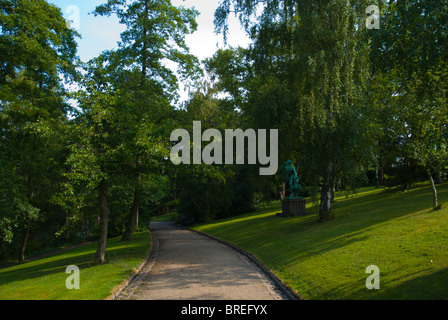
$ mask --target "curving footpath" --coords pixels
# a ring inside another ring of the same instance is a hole
[[[153,240],[153,247],[150,257],[135,278],[117,295],[116,299],[145,300],[282,300],[287,298],[266,275],[261,269],[249,260],[246,256],[219,242],[191,231],[175,227],[170,222],[151,222],[151,229]]]

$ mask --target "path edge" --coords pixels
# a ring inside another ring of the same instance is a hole
[[[182,226],[177,226],[177,227],[194,232],[195,233],[202,235],[208,238],[223,244],[233,249],[246,257],[264,272],[269,279],[274,282],[284,295],[290,300],[305,300],[297,294],[287,285],[265,266],[254,256],[252,254],[236,245],[227,241],[217,238],[211,235],[197,230]]]
[[[132,271],[131,275],[124,282],[113,289],[111,294],[103,300],[113,300],[117,299],[124,290],[128,288],[131,283],[136,280],[136,279],[142,272],[149,263],[154,263],[159,249],[159,245],[157,237],[151,229],[148,230],[151,240],[151,244],[150,248],[146,257],[138,267]],[[151,265],[148,270],[153,266]]]

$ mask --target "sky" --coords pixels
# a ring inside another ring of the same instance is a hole
[[[117,43],[120,39],[120,33],[124,31],[125,27],[119,24],[118,20],[115,16],[107,17],[95,16],[91,14],[97,6],[106,2],[106,0],[46,0],[62,9],[65,19],[74,20],[72,25],[81,35],[81,39],[78,39],[78,54],[81,60],[85,62],[97,56],[103,51],[118,48]],[[219,4],[220,0],[172,0],[172,4],[176,6],[182,5],[188,8],[194,7],[201,13],[197,19],[198,27],[196,32],[186,37],[186,42],[190,49],[190,53],[198,57],[201,61],[206,58],[212,56],[218,48],[224,48],[222,35],[216,35],[214,32],[214,13]],[[236,18],[232,17],[229,21],[229,33],[227,42],[227,46],[241,46],[246,47],[250,42]],[[181,100],[185,100],[187,95],[182,86],[179,92],[181,96]]]

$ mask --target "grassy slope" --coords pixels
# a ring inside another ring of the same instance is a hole
[[[299,294],[306,299],[448,299],[448,209],[446,205],[441,210],[435,211],[431,210],[432,200],[431,188],[425,185],[404,193],[371,188],[362,189],[356,196],[347,198],[343,195],[339,195],[334,204],[336,219],[325,223],[316,223],[316,210],[310,202],[307,207],[314,214],[304,217],[278,218],[275,213],[281,211],[279,203],[254,213],[210,223],[195,226],[196,229],[234,243],[252,253]],[[367,290],[365,284],[366,280],[369,275],[365,273],[366,267],[373,264],[380,268],[380,290]],[[448,184],[438,185],[440,201],[448,201]]]
[[[121,237],[108,239],[106,258],[106,263],[102,265],[92,262],[96,251],[97,243],[89,244],[57,254],[47,258],[25,263],[8,268],[0,269],[0,299],[5,300],[21,299],[30,300],[75,300],[82,299],[89,300],[106,299],[116,286],[120,285],[143,260],[146,256],[150,246],[150,238],[148,232],[140,232],[133,235],[133,240],[126,242],[120,242]],[[75,265],[80,268],[80,289],[67,290],[65,282],[70,275],[65,273],[66,266]]]

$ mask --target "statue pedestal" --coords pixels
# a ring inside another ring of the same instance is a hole
[[[306,215],[305,204],[306,204],[306,200],[297,198],[298,199],[283,199],[282,202],[282,212],[276,214],[277,216],[282,217],[302,216]]]

